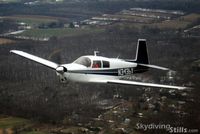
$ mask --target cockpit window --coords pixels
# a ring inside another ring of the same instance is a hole
[[[103,61],[103,68],[109,68],[110,67],[110,63],[107,61]]]
[[[98,61],[94,60],[93,63],[92,68],[101,68],[101,61]]]
[[[86,66],[86,67],[90,67],[91,65],[91,60],[87,57],[81,57],[74,61],[74,63],[75,63]]]

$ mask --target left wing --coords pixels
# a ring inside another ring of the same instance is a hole
[[[109,84],[117,84],[128,85],[143,86],[150,87],[165,88],[175,89],[182,90],[189,88],[187,87],[175,86],[167,85],[157,84],[151,83],[139,82],[133,81],[119,80],[106,80],[108,81],[103,81]]]
[[[58,64],[53,62],[39,57],[25,52],[17,50],[12,50],[9,52],[16,54],[20,56],[36,62],[43,65],[48,67],[52,69],[56,69],[59,65]]]

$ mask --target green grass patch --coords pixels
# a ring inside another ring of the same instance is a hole
[[[40,25],[41,24],[45,24],[53,22],[57,22],[58,21],[53,19],[49,19],[35,18],[17,18],[17,20],[16,18],[17,22],[23,22],[31,26],[35,26],[36,27]]]
[[[34,15],[16,15],[12,16],[5,16],[4,18],[12,19],[18,22],[18,23],[22,22],[27,24],[33,27],[37,27],[42,24],[45,24],[54,22],[58,22],[58,19],[53,17],[46,16]]]
[[[5,118],[0,118],[0,128],[12,128],[21,126],[26,125],[30,123],[29,120],[23,119],[24,118],[10,117],[3,117]]]
[[[29,37],[42,38],[48,37],[46,38],[55,36],[58,37],[75,36],[86,34],[101,32],[103,31],[103,29],[81,28],[55,28],[51,29],[34,29],[28,30],[18,35]]]

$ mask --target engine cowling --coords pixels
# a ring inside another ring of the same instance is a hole
[[[64,66],[60,66],[56,68],[56,71],[60,74],[65,74],[63,73],[67,72],[67,68],[63,67]]]
[[[60,80],[60,82],[65,83],[68,81],[67,76],[65,73],[67,72],[67,68],[62,66],[60,66],[56,68],[57,75],[59,76]]]

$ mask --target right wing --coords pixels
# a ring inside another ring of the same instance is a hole
[[[18,55],[28,59],[36,62],[48,67],[52,69],[56,69],[59,65],[55,63],[42,58],[32,55],[22,51],[16,50],[11,50],[10,52]]]
[[[175,86],[168,85],[158,84],[151,83],[139,82],[134,81],[120,80],[106,80],[103,82],[110,84],[115,84],[128,85],[143,86],[150,87],[165,88],[174,89],[183,90],[188,88],[189,87]]]
[[[167,68],[155,65],[147,64],[142,64],[138,63],[138,65],[148,67],[150,68],[163,70],[168,71],[171,69]]]

